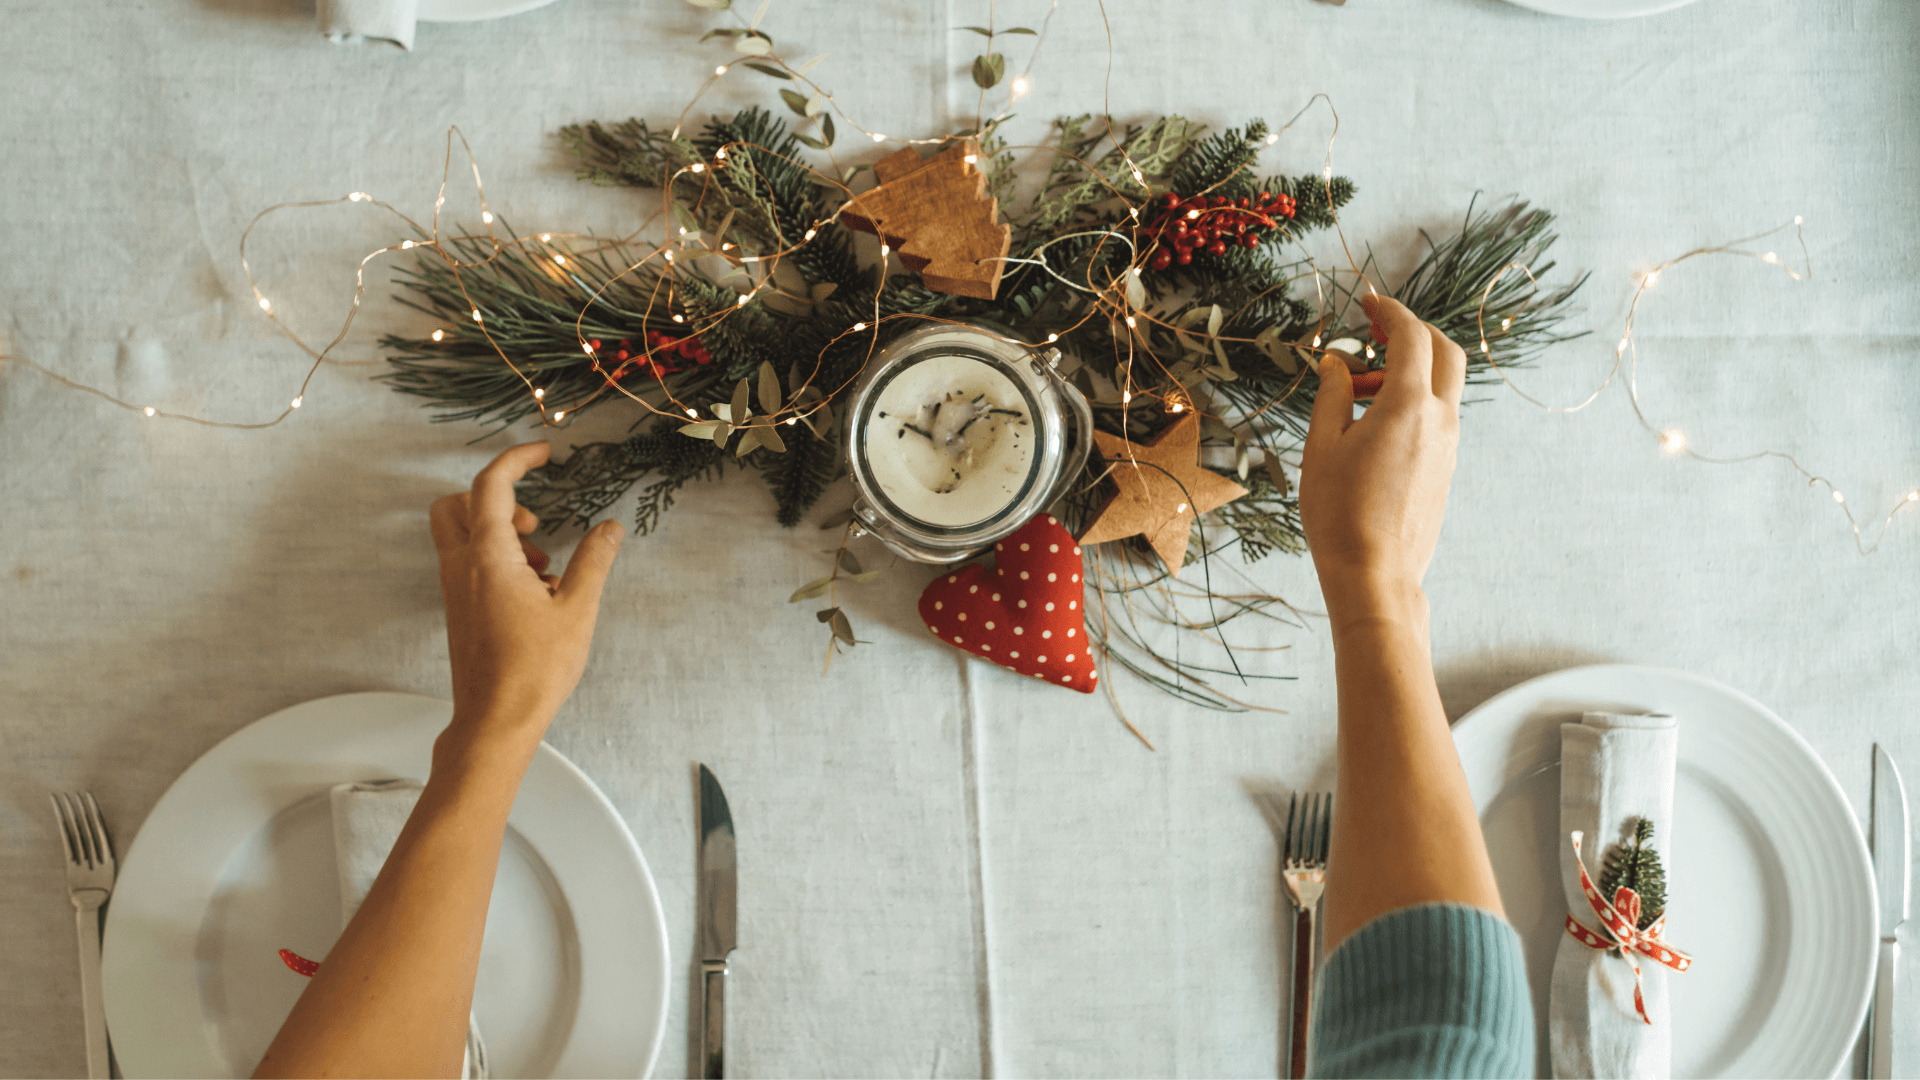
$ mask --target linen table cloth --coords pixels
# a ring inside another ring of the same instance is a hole
[[[823,571],[822,533],[777,528],[761,486],[739,475],[688,493],[654,536],[630,538],[608,587],[590,668],[548,739],[595,778],[633,828],[658,878],[677,962],[662,1076],[684,1075],[685,967],[694,918],[692,759],[723,776],[740,833],[741,923],[729,1004],[730,1059],[742,1075],[1263,1075],[1278,1068],[1287,922],[1261,794],[1333,780],[1333,680],[1324,624],[1251,642],[1292,648],[1241,656],[1253,670],[1299,678],[1246,689],[1286,713],[1208,714],[1115,676],[1129,715],[1160,748],[1150,754],[1118,725],[1107,702],[1021,679],[928,640],[912,609],[930,572],[903,565],[842,597],[865,643],[820,675],[824,630],[785,596]],[[1482,0],[1111,2],[1112,78],[1099,8],[1062,0],[1008,134],[1039,142],[1047,116],[1110,109],[1122,119],[1177,111],[1217,126],[1286,119],[1320,91],[1340,110],[1333,162],[1362,192],[1342,226],[1396,280],[1472,198],[1519,194],[1561,214],[1560,266],[1595,271],[1582,297],[1593,332],[1514,378],[1543,401],[1575,402],[1606,373],[1636,269],[1804,216],[1815,276],[1802,284],[1751,260],[1701,260],[1669,273],[1640,309],[1641,388],[1654,424],[1680,426],[1708,454],[1791,449],[1872,518],[1920,481],[1919,186],[1920,8],[1895,0],[1706,1],[1650,19],[1582,23]],[[307,360],[261,317],[236,258],[240,231],[267,205],[366,191],[427,219],[453,124],[473,141],[493,209],[519,230],[626,232],[651,205],[641,193],[577,184],[552,132],[572,121],[674,116],[727,51],[695,40],[717,19],[677,0],[569,0],[500,22],[420,25],[413,51],[328,45],[302,0],[26,0],[0,34],[0,348],[162,409],[247,421],[276,415],[296,391]],[[77,973],[46,790],[94,790],[123,851],[168,783],[219,738],[284,705],[348,690],[448,693],[444,631],[425,508],[501,448],[368,380],[378,364],[323,369],[288,423],[256,433],[149,420],[0,365],[0,673],[0,942],[0,1075],[68,1075],[84,1068]],[[1451,715],[1544,670],[1599,660],[1668,665],[1717,678],[1768,703],[1810,740],[1865,815],[1871,742],[1920,762],[1920,678],[1914,667],[1920,521],[1903,515],[1878,555],[1858,556],[1836,506],[1776,462],[1718,468],[1665,457],[1636,424],[1618,383],[1582,413],[1549,415],[1498,385],[1471,393],[1445,533],[1428,582],[1441,693]],[[871,130],[921,138],[969,125],[977,92],[967,77],[987,4],[776,0],[762,25],[795,57],[830,54],[814,72]],[[347,204],[273,218],[253,236],[254,268],[278,312],[312,342],[330,339],[346,310],[358,257],[405,234],[376,210]],[[377,334],[430,328],[391,302],[383,263],[341,360],[378,361]],[[1266,153],[1270,171],[1318,170],[1332,122],[1317,106]],[[1308,561],[1275,556],[1248,573],[1308,611],[1320,602]],[[767,79],[726,78],[691,115],[777,102]],[[561,445],[618,436],[629,419],[610,407],[555,435]],[[447,211],[470,225],[479,213],[456,158]],[[1006,0],[998,24],[1040,25],[1045,3]],[[1907,1026],[1898,1052],[1920,1064],[1920,1025]],[[1005,43],[1016,68],[1032,39]]]

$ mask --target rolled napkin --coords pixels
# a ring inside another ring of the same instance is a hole
[[[1579,723],[1562,724],[1560,835],[1558,839],[1564,891],[1573,920],[1605,934],[1582,879],[1599,882],[1607,849],[1630,842],[1635,825],[1643,819],[1657,825],[1650,845],[1664,855],[1670,848],[1678,730],[1673,716],[1588,712]],[[1560,937],[1551,983],[1548,1022],[1553,1076],[1560,1078],[1667,1078],[1671,1073],[1671,1029],[1666,967],[1643,959],[1631,961],[1618,950],[1595,947],[1567,932]],[[1584,835],[1579,849],[1567,842],[1573,832]]]
[[[416,24],[417,0],[317,0],[317,14],[320,31],[335,43],[356,37],[389,40],[410,52]]]
[[[424,789],[420,783],[410,779],[338,784],[330,792],[343,927],[349,922],[365,899]],[[468,1039],[462,1075],[468,1080],[483,1080],[487,1077],[486,1054],[474,1019],[470,1014]]]

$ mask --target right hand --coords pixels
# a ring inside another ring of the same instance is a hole
[[[497,733],[538,740],[583,673],[596,620],[601,592],[625,531],[617,521],[604,521],[583,537],[562,577],[547,574],[548,556],[524,538],[537,526],[535,514],[515,502],[514,485],[527,471],[548,461],[551,444],[538,442],[508,448],[478,473],[470,491],[446,496],[432,504],[431,521],[446,609],[456,716],[448,732],[459,739],[489,740]]]
[[[1386,345],[1386,379],[1374,403],[1355,421],[1353,378],[1339,356],[1322,360],[1320,381],[1302,460],[1299,503],[1303,527],[1336,629],[1345,620],[1369,616],[1374,605],[1417,594],[1437,544],[1457,445],[1458,411],[1464,386],[1466,358],[1462,349],[1390,297],[1368,294],[1361,303],[1372,322],[1373,339]]]

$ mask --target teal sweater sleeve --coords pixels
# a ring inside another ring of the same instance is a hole
[[[1503,920],[1474,907],[1434,904],[1397,910],[1372,920],[1341,943],[1324,963],[1315,997],[1309,1068],[1316,1077],[1532,1077],[1536,1038],[1519,935]]]

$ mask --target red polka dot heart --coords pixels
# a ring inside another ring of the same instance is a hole
[[[948,644],[1021,673],[1087,693],[1094,692],[1098,674],[1085,635],[1081,550],[1069,532],[1052,516],[1039,515],[995,546],[996,566],[971,565],[936,579],[923,593],[918,610],[929,631]]]

